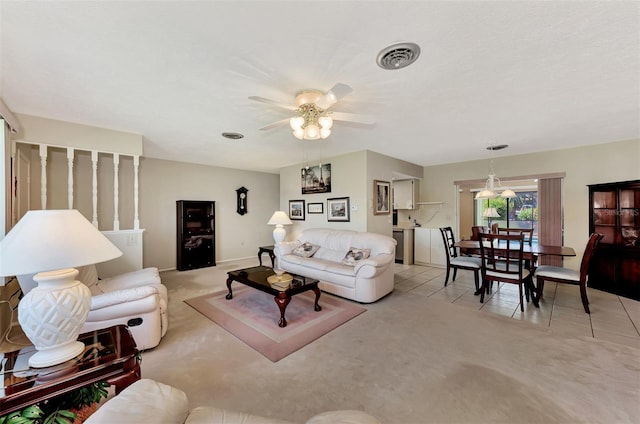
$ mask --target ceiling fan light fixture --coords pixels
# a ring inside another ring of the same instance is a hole
[[[297,116],[290,119],[290,125],[291,127],[294,131],[302,128],[305,122],[304,118],[301,116]]]
[[[323,129],[330,130],[332,126],[333,122],[332,118],[328,116],[322,116],[318,118],[318,122],[322,128]]]
[[[309,123],[304,129],[304,139],[315,140],[319,138],[320,138],[320,129],[318,125],[314,123]]]
[[[322,128],[320,131],[320,135],[322,139],[324,139],[328,137],[331,133],[331,130],[329,129]]]
[[[294,129],[293,134],[297,139],[302,140],[304,137],[304,130],[301,128],[296,128],[298,129]]]

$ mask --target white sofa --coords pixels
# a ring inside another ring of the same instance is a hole
[[[363,303],[374,302],[391,292],[394,286],[394,268],[396,241],[391,237],[375,233],[328,229],[307,229],[301,233],[296,241],[282,242],[275,245],[274,252],[277,259],[277,266],[286,271],[320,280],[319,288],[326,292]],[[353,265],[344,265],[343,260],[351,248],[370,250],[369,257],[358,261]],[[295,249],[305,243],[320,246],[310,258],[296,255]]]
[[[151,267],[118,275],[110,278],[99,279],[95,265],[90,265],[78,268],[79,274],[76,278],[85,284],[92,292],[91,308],[81,332],[88,332],[120,324],[128,325],[138,349],[143,350],[152,348],[158,345],[161,339],[166,333],[168,327],[167,306],[168,297],[166,287],[162,284],[157,267]],[[24,295],[38,284],[33,281],[33,274],[17,276]]]
[[[137,381],[117,395],[100,406],[97,411],[86,420],[86,424],[140,423],[169,424],[268,424],[294,424],[290,422],[206,406],[202,406],[189,410],[188,399],[184,392],[174,387],[149,379],[143,379]],[[319,414],[309,419],[305,424],[380,424],[379,420],[361,411],[348,410],[344,411],[332,411]]]

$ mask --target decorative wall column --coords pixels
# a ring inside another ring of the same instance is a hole
[[[39,150],[41,165],[41,209],[46,211],[47,207],[47,173],[46,175],[47,167],[47,144],[39,144]]]
[[[74,197],[73,188],[73,183],[74,149],[72,148],[67,148],[68,175],[67,191],[68,193],[68,209],[73,209],[73,201]]]
[[[113,231],[120,231],[119,224],[119,218],[118,211],[119,203],[118,205],[119,195],[119,187],[118,183],[119,171],[119,154],[115,153],[113,154],[114,176],[114,214]]]
[[[137,156],[133,156],[134,174],[134,219],[133,223],[134,225],[134,229],[136,230],[140,229],[139,212],[139,156],[135,155]]]
[[[99,227],[98,218],[97,208],[98,198],[98,178],[97,174],[98,166],[98,151],[93,150],[95,151],[91,151],[92,173],[92,224],[97,228]]]

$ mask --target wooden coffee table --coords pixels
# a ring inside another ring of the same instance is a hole
[[[27,359],[36,352],[33,346],[26,347],[21,350],[0,355],[4,357],[0,371],[3,385],[3,392],[0,391],[0,415],[7,414],[96,382],[106,381],[115,387],[117,393],[141,378],[140,363],[135,342],[128,328],[121,325],[82,334],[77,339],[85,344],[85,352],[75,358],[55,366],[43,368],[29,368]]]
[[[294,295],[311,290],[315,293],[314,311],[320,311],[322,307],[318,304],[321,292],[318,287],[318,280],[288,273],[294,277],[291,286],[287,289],[279,289],[269,283],[268,277],[275,275],[274,269],[263,266],[257,266],[228,272],[227,287],[229,291],[225,298],[229,300],[233,298],[231,283],[235,281],[245,285],[272,295],[274,295],[274,299],[280,310],[280,319],[278,323],[279,327],[284,327],[288,324],[285,318],[285,310]]]

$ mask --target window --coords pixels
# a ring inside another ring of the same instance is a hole
[[[533,237],[535,242],[537,240],[538,230],[538,189],[529,187],[520,189],[513,188],[517,195],[515,198],[506,199],[501,197],[497,197],[492,199],[474,199],[475,205],[474,209],[475,223],[474,225],[490,227],[497,223],[500,228],[533,228],[534,232]]]

